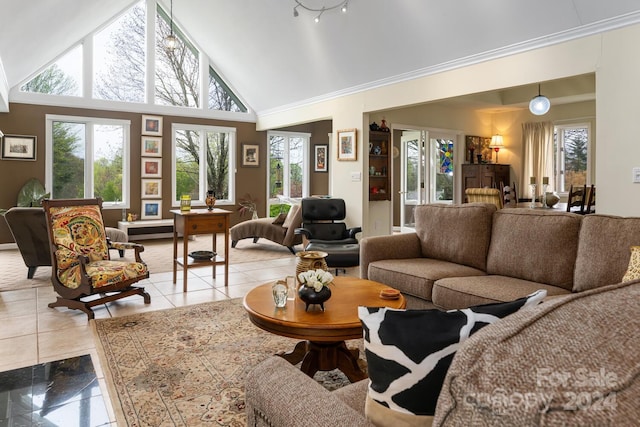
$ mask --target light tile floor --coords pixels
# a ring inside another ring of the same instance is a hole
[[[55,300],[56,295],[51,287],[40,287],[32,289],[0,292],[0,372],[87,354],[91,356],[103,395],[108,396],[103,372],[98,359],[90,324],[85,314],[77,310],[69,310],[65,308],[50,308],[46,305]],[[177,283],[172,284],[172,272],[153,274],[145,282],[140,282],[151,295],[151,304],[145,305],[140,297],[134,296],[94,308],[96,318],[119,317],[141,312],[164,309],[213,301],[242,297],[253,287],[271,280],[280,279],[295,273],[296,259],[294,256],[275,260],[229,265],[229,285],[224,287],[224,269],[219,265],[213,280],[211,267],[195,268],[188,270],[188,292],[183,292],[182,275],[179,271]],[[115,418],[110,401],[105,399],[110,421],[115,425]],[[358,267],[347,269],[346,275],[359,277]]]

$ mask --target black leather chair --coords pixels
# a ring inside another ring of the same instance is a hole
[[[301,228],[296,229],[296,234],[302,234],[306,240],[304,250],[325,252],[329,255],[325,258],[328,267],[336,269],[336,275],[339,269],[359,266],[359,245],[356,234],[362,231],[361,227],[347,228],[343,221],[346,216],[346,207],[343,199],[333,198],[306,198],[301,201],[302,223]]]

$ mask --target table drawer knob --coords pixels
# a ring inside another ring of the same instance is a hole
[[[192,227],[193,230],[196,230],[197,228],[197,224],[193,224]]]

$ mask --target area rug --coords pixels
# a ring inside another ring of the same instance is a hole
[[[99,356],[119,426],[245,426],[245,379],[248,372],[261,361],[278,352],[291,350],[298,340],[280,337],[257,328],[248,319],[240,298],[166,310],[149,312],[118,318],[96,320],[92,322]],[[339,371],[317,372],[314,378],[330,390],[349,384],[347,378]],[[348,347],[361,348],[361,368],[366,369],[361,339],[347,342]]]

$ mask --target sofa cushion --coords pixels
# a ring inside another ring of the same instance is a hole
[[[571,291],[573,285],[573,273],[576,260],[582,215],[539,209],[520,209],[514,208],[500,210],[494,214],[492,236],[487,258],[487,273],[491,275],[501,275],[561,287]]]
[[[432,300],[436,307],[447,310],[464,308],[476,305],[511,301],[530,294],[538,289],[546,290],[548,296],[569,295],[571,292],[563,288],[504,276],[485,275],[472,277],[456,277],[441,279],[434,283],[432,293]]]
[[[434,424],[439,425],[570,426],[607,426],[636,425],[640,415],[638,400],[640,393],[640,367],[637,356],[640,352],[640,319],[635,305],[629,301],[640,301],[640,282],[636,281],[596,289],[545,302],[530,310],[517,313],[486,328],[466,341],[456,354],[444,382],[435,416]]]
[[[485,275],[484,271],[470,267],[445,261],[428,258],[412,258],[408,259],[395,259],[375,261],[369,264],[368,279],[383,283],[401,291],[402,293],[422,298],[430,301],[432,297],[432,288],[435,281],[445,277],[472,276]]]
[[[461,205],[434,204],[417,206],[414,211],[416,227],[416,232],[421,242],[422,256],[465,265],[486,271],[486,261],[491,233],[492,216],[496,209],[495,205],[480,203],[470,203]]]
[[[633,280],[640,279],[640,246],[632,246],[631,249],[631,255],[628,268],[622,280],[624,282]]]
[[[483,327],[523,308],[538,304],[547,294],[542,290],[512,302],[479,306],[468,309],[444,312],[437,310],[403,310],[375,307],[359,307],[358,312],[364,331],[364,342],[370,380],[368,396],[380,405],[403,414],[426,416],[434,414],[441,386],[454,354],[464,340]],[[384,417],[373,422],[378,425]]]
[[[634,246],[640,246],[640,218],[630,218],[596,214],[586,215],[583,220],[575,268],[573,291],[578,292],[620,282],[628,266],[630,257],[629,247]]]

